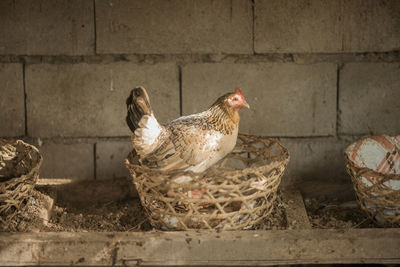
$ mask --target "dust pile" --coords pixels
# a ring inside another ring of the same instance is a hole
[[[7,227],[2,229],[2,231],[33,232],[107,232],[120,231],[124,232],[135,231],[149,231],[154,230],[148,220],[145,212],[138,198],[127,196],[122,199],[114,200],[107,202],[93,202],[88,205],[84,205],[84,203],[72,202],[68,199],[58,198],[52,209],[47,210],[51,215],[49,220],[45,219],[47,214],[43,214],[43,206],[46,204],[43,198],[48,198],[52,196],[52,192],[42,188],[40,191],[34,190],[35,193],[31,196],[25,210],[18,215],[12,222],[13,227]],[[284,205],[279,195],[274,204],[274,208],[270,216],[266,218],[251,230],[275,230],[286,229],[287,227]]]
[[[356,201],[342,202],[336,199],[329,199],[325,197],[320,197],[318,198],[306,198],[304,201],[308,216],[311,224],[313,228],[317,228],[328,229],[333,228],[337,229],[352,228],[374,228],[378,227],[359,207]]]

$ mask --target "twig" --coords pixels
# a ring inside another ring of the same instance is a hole
[[[366,218],[356,225],[351,227],[352,228],[356,228],[360,226],[362,224],[368,220],[370,219],[368,217]]]
[[[141,227],[142,224],[148,220],[146,217],[145,219],[144,219],[135,226],[129,229],[128,230],[128,231],[137,230]]]

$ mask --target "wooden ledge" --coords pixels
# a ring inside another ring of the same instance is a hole
[[[49,265],[66,266],[74,265],[85,266],[101,266],[114,265],[118,266],[145,265],[166,266],[175,265],[179,266],[206,265],[222,266],[231,265],[248,265],[300,264],[321,263],[400,263],[400,229],[364,229],[330,230],[314,229],[310,230],[245,231],[239,231],[218,233],[205,231],[199,232],[166,232],[86,233],[1,233],[0,244],[0,266],[16,266]]]

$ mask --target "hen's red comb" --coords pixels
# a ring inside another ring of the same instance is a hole
[[[240,95],[243,96],[243,94],[242,90],[238,87],[236,88],[235,89],[235,93]]]

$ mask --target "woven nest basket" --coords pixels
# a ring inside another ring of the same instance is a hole
[[[26,205],[31,192],[37,181],[39,174],[39,169],[42,162],[42,157],[34,146],[28,144],[20,140],[10,140],[0,139],[0,221],[3,223],[11,221],[13,217],[23,210]]]
[[[289,151],[276,141],[254,136],[239,135],[237,145],[232,153],[219,163],[203,173],[181,172],[160,172],[139,165],[134,150],[126,160],[126,165],[130,172],[139,195],[142,204],[145,209],[151,224],[156,228],[166,230],[178,230],[199,229],[228,230],[251,229],[265,218],[271,214],[278,187],[285,168],[289,160]]]
[[[400,135],[391,136],[387,135],[373,136],[362,139],[350,145],[345,152],[345,160],[347,171],[351,177],[359,206],[366,212],[369,217],[382,226],[400,225]]]

